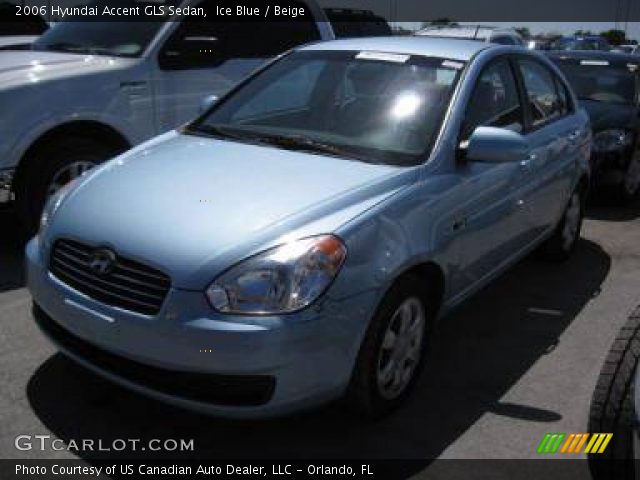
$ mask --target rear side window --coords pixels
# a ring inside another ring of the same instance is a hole
[[[487,66],[478,80],[467,108],[465,121],[461,138],[466,141],[477,126],[490,126],[508,128],[517,132],[523,132],[523,114],[516,84],[509,62],[505,59],[500,59]]]
[[[525,59],[520,59],[518,62],[524,85],[531,115],[532,126],[537,127],[552,121],[566,113],[567,104],[566,106],[567,98],[565,93],[564,105],[556,87],[556,80],[550,70],[535,60]]]

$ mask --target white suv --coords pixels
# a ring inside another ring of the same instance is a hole
[[[302,43],[333,38],[333,32],[322,10],[314,2],[304,1],[311,15],[305,20],[273,23],[263,22],[205,22],[191,20],[141,23],[111,22],[63,22],[48,31],[34,43],[32,50],[2,52],[0,58],[0,202],[15,199],[19,215],[33,231],[46,199],[64,184],[93,166],[151,137],[179,126],[195,116],[206,97],[224,93],[234,84],[268,59]]]

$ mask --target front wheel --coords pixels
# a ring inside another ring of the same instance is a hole
[[[627,205],[633,202],[637,197],[640,190],[640,152],[637,152],[632,158],[626,170],[624,178],[621,183],[619,189],[619,193],[620,203],[623,205]]]
[[[547,259],[554,261],[563,261],[568,259],[574,251],[580,237],[580,233],[584,216],[584,195],[580,188],[576,188],[572,193],[562,218],[557,226],[553,235],[542,245],[541,250],[542,255]]]
[[[413,388],[424,359],[427,332],[435,311],[434,306],[435,298],[424,284],[424,280],[413,276],[406,276],[398,281],[385,296],[371,322],[360,350],[347,394],[347,401],[354,411],[366,417],[375,418],[388,413],[400,405]]]
[[[89,138],[61,139],[42,148],[35,152],[29,160],[28,169],[21,182],[20,186],[17,190],[17,202],[20,216],[29,234],[33,234],[37,229],[41,213],[48,199],[67,183],[84,174],[94,167],[117,153],[115,149]]]
[[[593,395],[589,415],[589,431],[593,433],[612,433],[610,443],[603,452],[589,455],[590,467],[594,480],[631,480],[635,478],[636,459],[640,457],[640,452],[636,451],[635,433],[637,412],[634,407],[635,382],[637,366],[640,359],[640,307],[638,307],[618,334],[608,354],[600,374]]]

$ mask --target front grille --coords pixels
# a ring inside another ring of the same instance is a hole
[[[51,253],[49,269],[52,274],[64,283],[98,301],[112,306],[147,315],[157,315],[170,288],[170,278],[163,272],[138,262],[119,256],[115,256],[115,261],[108,273],[98,273],[89,266],[92,256],[96,251],[101,250],[73,240],[62,239],[55,242]]]
[[[64,350],[111,374],[139,385],[162,393],[195,401],[228,406],[256,406],[265,404],[270,401],[275,390],[276,380],[272,375],[228,375],[171,370],[155,367],[125,358],[100,348],[76,336],[50,318],[38,305],[33,303],[33,314],[38,326],[55,342]]]

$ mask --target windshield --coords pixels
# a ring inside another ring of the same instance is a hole
[[[237,140],[267,143],[283,148],[306,150],[369,162],[402,165],[415,165],[425,161],[439,128],[463,63],[439,58],[368,52],[344,51],[301,51],[288,55],[250,80],[189,127],[186,131],[231,137]]]
[[[143,54],[149,44],[163,25],[162,21],[148,22],[107,22],[81,21],[83,17],[72,17],[71,19],[56,24],[38,39],[33,45],[33,50],[41,50],[83,54],[108,55],[127,57],[137,57]],[[117,8],[138,7],[143,10],[146,5],[154,5],[153,1],[121,0],[108,0],[109,7]],[[106,4],[103,0],[87,4],[99,9]]]
[[[578,98],[614,104],[633,104],[637,102],[640,88],[638,74],[633,72],[630,68],[618,67],[607,65],[589,65],[561,62],[560,67],[571,84]]]

